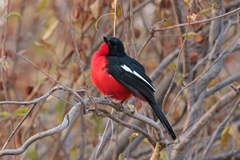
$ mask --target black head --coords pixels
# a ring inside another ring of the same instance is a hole
[[[117,56],[122,57],[120,56],[125,56],[126,54],[124,50],[124,46],[121,40],[115,37],[109,37],[103,36],[103,38],[106,44],[108,45],[109,49],[109,55],[112,56]]]

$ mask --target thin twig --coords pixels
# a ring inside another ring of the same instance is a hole
[[[80,57],[80,55],[77,42],[75,34],[74,29],[73,23],[70,11],[69,9],[67,0],[63,0],[65,1],[65,4],[67,11],[70,23],[70,29],[72,34],[75,50],[75,51],[77,55],[80,67],[82,71],[82,73],[86,87],[86,90],[88,90],[88,85],[84,71],[84,69],[82,61]]]
[[[130,27],[131,25],[131,30],[133,41],[134,55],[135,60],[137,57],[136,42],[135,32],[133,22],[134,22],[133,15],[133,10],[132,12],[133,8],[133,0],[131,0],[129,1],[130,5],[130,25],[131,23]]]
[[[88,98],[86,99],[85,99],[83,103],[78,103],[74,105],[71,109],[65,116],[61,124],[48,130],[41,132],[38,133],[34,135],[25,141],[25,142],[20,148],[16,149],[5,149],[1,151],[0,152],[0,157],[6,155],[15,155],[23,153],[32,143],[39,139],[55,134],[62,131],[63,130],[67,127],[69,126],[77,112],[78,112],[83,105],[90,105],[94,103],[99,103],[112,106],[117,105],[110,101],[105,98],[95,98],[94,101],[89,101],[90,99]],[[142,134],[146,137],[151,144],[151,145],[155,146],[155,141],[151,138],[147,132],[140,128],[136,126],[126,122],[122,121],[107,111],[103,109],[99,108],[96,108],[101,112],[102,112],[108,117],[120,124],[131,129],[133,129]],[[93,108],[89,109],[88,108],[88,113],[97,111]]]
[[[115,38],[116,34],[116,22],[117,16],[116,18],[117,6],[117,0],[115,0],[114,7],[114,21],[113,28],[114,26],[113,31],[113,35]]]
[[[187,36],[189,29],[189,25],[188,25],[186,30],[186,38],[184,38],[181,48],[178,54],[178,56],[176,68],[174,74],[174,75],[171,82],[169,87],[164,97],[162,105],[162,106],[164,110],[167,100],[167,99],[169,95],[171,90],[176,78],[177,73],[179,68],[180,56],[183,50],[187,37]],[[171,112],[173,108],[174,107],[171,107],[166,115],[167,118]],[[188,24],[189,24],[190,24],[190,20],[188,20]]]
[[[240,34],[236,36],[236,37],[225,49],[215,60],[211,65],[207,68],[196,78],[190,83],[188,84],[180,90],[174,99],[171,107],[172,108],[175,104],[178,97],[182,92],[184,90],[196,81],[202,76],[216,63],[224,54],[227,49],[231,46],[232,46],[235,41],[239,38]]]
[[[238,100],[235,104],[234,106],[229,113],[222,123],[218,126],[211,137],[211,139],[208,144],[206,148],[205,148],[203,152],[202,157],[203,158],[206,156],[209,151],[209,150],[211,147],[214,141],[219,134],[219,133],[229,121],[234,112],[237,108],[240,102],[240,100]]]
[[[235,81],[236,81],[240,79],[240,73],[237,74],[226,79],[221,82],[220,82],[212,87],[206,91],[206,93],[205,97],[207,97],[211,95],[213,95],[213,93],[232,83]]]
[[[223,14],[219,16],[214,17],[209,19],[199,21],[191,22],[190,21],[190,25],[195,24],[203,23],[212,21],[213,20],[221,18],[234,13],[238,12],[240,9],[240,8],[238,8],[236,9],[231,11],[227,13]],[[186,26],[189,24],[187,23],[182,23],[184,24],[180,24],[168,27],[157,29],[154,30],[156,31],[162,31],[172,29],[179,27]]]
[[[240,153],[240,149],[238,147],[238,149],[222,153],[211,157],[207,157],[199,160],[225,160],[230,158],[234,156],[235,155],[239,154]]]
[[[124,14],[123,5],[122,0],[120,0],[120,6],[122,14],[123,25],[125,37],[128,45],[127,44],[128,49],[129,53],[128,51],[129,55],[133,55],[131,53],[130,45],[131,45],[128,35],[128,33],[125,21]]]
[[[13,136],[14,136],[17,131],[21,126],[23,122],[24,122],[31,112],[35,106],[37,104],[33,104],[32,106],[23,118],[18,124],[14,130],[13,130],[11,134],[8,138],[4,145],[3,146],[1,150],[4,150],[7,145],[10,141]]]
[[[139,56],[148,43],[151,39],[153,36],[154,38],[154,34],[156,30],[155,29],[157,24],[161,23],[165,21],[165,19],[164,19],[160,21],[155,24],[151,27],[149,31],[149,35],[148,38],[142,46],[140,50],[138,51],[137,56]]]
[[[197,135],[202,128],[208,124],[211,119],[225,107],[226,107],[232,103],[228,103],[231,102],[232,102],[239,98],[240,92],[232,91],[227,94],[221,97],[219,101],[212,106],[198,121],[190,130],[183,135],[181,137],[181,142],[178,144],[174,146],[174,148],[175,152],[172,152],[172,159],[174,160],[178,158],[179,159],[183,159],[183,157],[186,157],[182,154],[179,154],[184,150],[185,150],[188,144],[192,142],[193,137]],[[236,87],[239,88],[240,86]]]
[[[6,80],[7,78],[6,73],[7,75],[6,71],[7,72],[4,68],[3,63],[4,63],[6,59],[5,54],[5,47],[7,39],[8,33],[8,16],[5,21],[4,30],[2,45],[1,56],[1,64],[2,80],[4,94],[6,101],[9,101],[10,99],[8,91],[6,84]],[[9,10],[10,0],[6,0],[6,14],[9,14]],[[11,106],[7,104],[7,106],[6,110],[10,113],[12,113],[12,109]],[[14,130],[14,123],[12,117],[10,117],[11,127],[12,130]],[[16,147],[16,143],[15,136],[13,136],[13,143],[15,149]],[[10,138],[9,141],[8,140],[5,144],[7,145],[10,141]],[[16,160],[17,157],[15,155],[14,158]]]

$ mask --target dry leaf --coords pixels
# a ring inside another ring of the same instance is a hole
[[[160,153],[159,155],[160,144],[157,142],[153,153],[150,159],[151,160],[158,160],[159,158]]]
[[[95,19],[97,19],[99,16],[100,2],[100,0],[96,0],[93,4],[90,5],[90,9],[92,14]]]
[[[115,7],[116,2],[117,4],[117,0],[114,0],[111,4],[112,9],[116,8]]]
[[[225,3],[228,4],[233,0],[224,0]]]
[[[211,6],[210,8],[209,8],[202,10],[196,14],[202,15],[206,15],[211,12],[212,8]]]
[[[33,90],[34,87],[32,86],[27,86],[25,89],[26,94],[29,95],[30,95],[30,94]]]
[[[192,3],[191,0],[184,0],[185,3],[190,7],[192,7]]]
[[[191,16],[188,16],[188,20],[189,19],[193,21],[197,21],[196,20],[197,15],[194,13],[193,12]]]
[[[221,137],[221,144],[224,148],[225,147],[227,146],[228,138],[229,131],[230,127],[230,124],[227,124],[222,132]]]
[[[75,20],[78,19],[80,12],[79,10],[81,9],[78,7],[74,8],[74,9],[71,14],[74,20],[75,18]]]
[[[197,34],[199,35],[194,37],[194,41],[197,43],[202,43],[204,41],[205,37],[205,35],[201,33],[202,34]]]
[[[45,33],[42,38],[42,39],[46,41],[47,40],[51,37],[53,33],[56,29],[59,23],[58,19],[57,21],[55,21]]]
[[[190,52],[190,61],[191,63],[195,63],[198,59],[198,53],[192,50]]]
[[[230,126],[229,133],[233,138],[235,142],[236,142],[239,147],[240,145],[240,141],[239,137],[240,139],[239,135],[238,126],[233,124]]]
[[[13,83],[16,82],[17,78],[17,76],[16,72],[12,72],[8,74],[8,77],[9,81]]]
[[[135,36],[136,39],[140,38],[141,34],[140,30],[138,28],[134,28]]]

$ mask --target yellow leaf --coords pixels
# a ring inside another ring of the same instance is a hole
[[[215,2],[212,6],[212,9],[214,9],[218,6],[217,5]]]
[[[22,19],[22,16],[17,12],[10,12],[10,13],[5,15],[4,18],[8,18],[12,16],[14,16],[18,18]]]
[[[51,44],[41,38],[39,38],[39,42],[36,41],[34,42],[36,46],[37,46],[47,49],[49,49],[53,46]]]
[[[157,142],[153,153],[150,159],[151,160],[158,160],[159,158],[159,154],[160,156],[159,151],[160,146],[159,142]]]
[[[5,111],[1,112],[0,111],[0,116],[7,117],[7,118],[11,117],[11,114],[9,112]]]
[[[118,160],[122,160],[123,158],[123,153],[121,153],[120,155],[119,153]]]
[[[194,32],[188,32],[187,37],[188,38],[192,38],[196,36],[198,36],[198,34]],[[184,34],[180,35],[185,38],[186,37],[186,33]]]
[[[163,149],[160,153],[161,160],[168,160],[168,155],[166,151],[164,150]]]
[[[135,106],[131,104],[128,104],[128,106],[132,113],[136,112],[135,111]]]
[[[128,139],[132,140],[138,136],[140,134],[136,133],[134,133],[128,137],[130,138]]]
[[[44,10],[48,5],[48,0],[41,0],[37,8],[38,13],[39,12]]]
[[[192,5],[191,0],[184,0],[184,1],[190,8]]]
[[[44,40],[46,40],[50,38],[57,27],[59,23],[59,21],[55,21],[45,33],[42,38]]]
[[[99,8],[100,4],[100,0],[96,0],[95,2],[90,5],[90,10],[94,18],[97,19],[99,17],[99,13],[100,7]]]
[[[240,142],[239,135],[238,126],[233,124],[230,126],[229,134],[233,137],[233,138],[235,142],[236,142],[238,146],[240,146]]]
[[[117,4],[117,0],[114,0],[111,4],[112,9],[116,8],[115,7],[116,2]]]
[[[170,71],[175,71],[176,67],[176,64],[174,63],[170,63],[167,67],[167,69],[172,70]]]
[[[205,15],[209,13],[212,9],[212,7],[205,9],[197,13],[200,15]]]
[[[3,60],[2,62],[2,66],[6,73],[7,71],[8,73],[9,67],[9,65],[7,61]]]
[[[27,107],[23,107],[25,108],[21,108],[14,111],[13,115],[16,116],[20,115],[21,116],[26,114],[29,110],[29,108]]]
[[[149,144],[149,142],[147,138],[145,138],[144,137],[143,142]]]
[[[230,127],[230,124],[227,124],[222,132],[221,137],[221,145],[224,147],[228,146],[227,145],[228,139],[228,135]]]

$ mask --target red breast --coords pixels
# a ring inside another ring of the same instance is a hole
[[[108,55],[109,51],[109,49],[106,43],[103,43],[98,51],[95,52],[92,58],[91,65],[91,69],[90,73],[91,79],[95,86],[97,87],[98,91],[102,92],[105,95],[112,95],[111,98],[113,98],[117,100],[124,100],[128,98],[131,94],[131,91],[125,87],[113,78],[107,71],[107,65],[108,63],[106,57]]]

